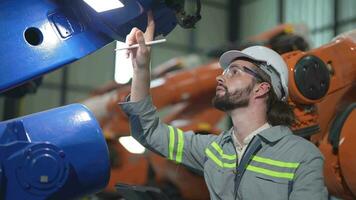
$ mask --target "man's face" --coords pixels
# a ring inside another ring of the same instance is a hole
[[[247,72],[249,69],[253,70],[254,64],[250,62],[242,60],[237,60],[232,62],[222,75],[218,76],[217,79],[218,84],[216,88],[216,94],[212,102],[215,108],[223,111],[227,111],[243,107],[248,107],[251,96],[251,92],[254,87],[256,82],[252,74]]]

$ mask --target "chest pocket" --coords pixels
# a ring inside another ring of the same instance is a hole
[[[217,143],[213,142],[212,144],[208,146],[205,150],[206,161],[204,165],[205,178],[206,178],[209,189],[214,191],[214,193],[218,195],[221,199],[231,198],[233,194],[233,189],[232,185],[234,184],[234,178],[235,176],[234,171],[236,168],[236,158],[237,160],[236,154],[226,154],[222,149]]]
[[[260,198],[275,199],[288,199],[289,195],[293,188],[293,183],[295,172],[299,165],[299,163],[291,162],[285,162],[278,160],[273,160],[269,158],[254,156],[249,164],[246,169],[245,177],[245,183],[251,183],[245,185],[249,185],[255,183],[255,188],[258,193],[265,195]]]
[[[288,189],[291,181],[287,179],[283,179],[262,174],[253,172],[248,170],[246,170],[242,179],[238,192],[238,199],[261,199],[286,200],[289,198]]]
[[[284,200],[288,199],[289,195],[289,188],[291,183],[292,185],[292,181],[286,179],[282,179],[268,176],[260,174],[256,174],[254,180],[255,178],[256,184],[256,188],[261,194],[265,194],[265,197],[268,197],[268,199],[284,199]]]

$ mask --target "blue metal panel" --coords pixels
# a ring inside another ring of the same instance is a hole
[[[0,172],[0,181],[5,177],[7,181],[0,184],[0,191],[5,190],[5,196],[0,196],[0,199],[45,199],[49,198],[66,199],[96,192],[104,188],[108,182],[110,170],[108,150],[102,133],[99,125],[92,114],[83,105],[77,104],[71,105],[46,111],[7,121],[0,122],[0,162],[3,173]]]
[[[147,25],[146,11],[153,10],[156,25],[155,35],[167,35],[176,25],[175,13],[159,1],[149,0],[120,0],[125,6],[121,8],[101,13],[97,13],[81,0],[1,0],[0,8],[0,92],[4,91],[49,72],[92,53],[115,39],[122,41],[134,26],[144,30]],[[100,128],[93,115],[83,105],[75,104],[7,121],[0,122],[0,199],[69,199],[96,192],[104,188],[108,182],[110,169],[109,164],[108,150]]]
[[[0,3],[0,39],[1,43],[0,50],[0,92],[9,89],[26,81],[42,75],[83,57],[97,50],[115,39],[122,40],[131,29],[136,26],[143,30],[147,26],[146,17],[146,11],[150,9],[154,10],[154,16],[156,23],[155,35],[167,35],[176,25],[176,20],[174,12],[166,7],[163,3],[154,3],[153,0],[120,0],[124,3],[125,7],[112,10],[97,14],[94,10],[81,0],[60,0],[56,1],[42,0],[2,0]]]

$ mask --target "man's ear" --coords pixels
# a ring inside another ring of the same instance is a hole
[[[258,98],[265,96],[270,90],[271,89],[271,85],[270,84],[266,82],[262,82],[262,83],[257,84],[254,89],[255,96]]]

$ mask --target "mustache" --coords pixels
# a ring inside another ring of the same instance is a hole
[[[223,87],[227,92],[228,89],[226,88],[228,87],[222,84],[219,84],[217,85]]]

